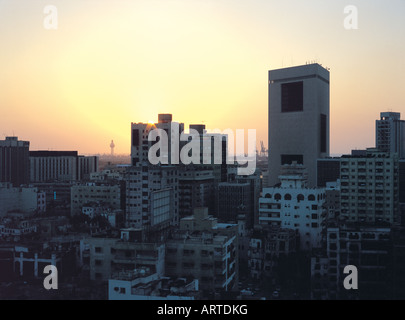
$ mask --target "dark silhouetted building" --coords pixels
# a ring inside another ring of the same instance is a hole
[[[380,112],[380,120],[376,120],[376,146],[380,151],[385,152],[397,153],[400,158],[405,158],[405,121],[400,119],[400,113],[394,112]]]
[[[7,182],[11,183],[16,187],[25,184],[29,184],[29,141],[24,141],[18,140],[18,137],[6,137],[6,140],[0,140],[0,182]]]
[[[326,183],[329,182],[333,182],[337,181],[340,177],[340,158],[327,158],[323,159],[317,159],[317,187],[326,187]]]

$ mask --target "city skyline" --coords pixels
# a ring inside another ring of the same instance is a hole
[[[0,0],[0,247],[0,300],[129,300],[153,303],[142,310],[155,315],[236,315],[258,310],[250,300],[405,300],[405,143],[404,76],[405,1],[354,0],[347,4],[337,0],[249,0],[57,0],[49,1]],[[183,307],[167,307],[170,299],[180,301]],[[189,300],[202,300],[203,309],[196,304],[186,307]],[[235,301],[228,305],[212,301]]]
[[[3,114],[0,120],[2,138],[14,135],[31,142],[31,150],[76,150],[84,154],[109,153],[109,143],[114,140],[116,154],[130,154],[130,122],[157,121],[157,113],[172,113],[175,121],[191,124],[203,123],[210,129],[257,129],[257,144],[262,140],[267,147],[267,70],[304,64],[313,60],[331,69],[330,114],[331,155],[349,153],[351,149],[361,149],[374,146],[374,124],[381,111],[402,112],[405,98],[401,96],[404,44],[399,40],[403,38],[405,28],[401,16],[405,6],[404,2],[352,1],[358,9],[359,30],[345,30],[343,23],[346,16],[343,3],[331,0],[326,4],[321,1],[287,1],[280,3],[273,1],[223,1],[219,3],[212,1],[169,1],[72,2],[53,1],[58,11],[58,30],[46,30],[43,26],[45,2],[27,3],[20,1],[0,1],[0,25],[3,31],[0,35],[0,43],[4,43],[0,58],[2,92],[0,98]]]

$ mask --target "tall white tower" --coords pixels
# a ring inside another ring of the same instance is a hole
[[[115,145],[112,139],[110,146],[111,150],[111,156],[114,156],[114,151]]]

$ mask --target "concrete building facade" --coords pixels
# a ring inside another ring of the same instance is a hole
[[[96,202],[108,205],[114,209],[121,209],[121,189],[120,185],[113,185],[97,183],[87,183],[83,185],[75,185],[71,187],[71,215],[74,215],[82,213],[82,208],[87,204],[92,202]]]
[[[45,212],[46,210],[46,202],[45,193],[40,191],[35,187],[14,187],[9,183],[0,184],[0,216],[4,216],[10,213],[16,213],[29,214]]]
[[[166,246],[166,272],[168,276],[177,277],[190,277],[198,280],[201,289],[210,292],[214,292],[229,291],[234,289],[238,282],[238,226],[236,225],[218,223],[215,217],[208,215],[208,208],[196,208],[193,216],[183,218],[180,222],[180,230],[174,234],[172,238],[167,241]]]
[[[162,157],[167,157],[168,164],[171,164],[171,139],[173,135],[177,141],[177,146],[180,146],[180,135],[184,130],[184,123],[172,122],[172,114],[158,114],[158,123],[131,123],[131,162],[133,166],[139,165],[145,162],[148,163],[148,156],[149,148],[156,142],[152,141],[148,141],[149,131],[156,129],[162,129],[167,133],[168,139],[168,155],[162,155]],[[172,150],[179,158],[180,150]]]
[[[221,182],[218,186],[218,207],[216,215],[221,222],[228,222],[237,223],[239,214],[245,216],[249,226],[251,226],[254,218],[254,190],[252,187],[250,182],[246,182],[243,180],[239,182]]]
[[[78,155],[77,151],[30,151],[30,180],[32,183],[51,182],[59,181],[62,182],[78,181],[85,178],[90,179],[90,174],[98,170],[98,157],[94,156],[87,157]]]
[[[275,70],[270,70],[268,79],[269,93],[269,186],[273,186],[279,182],[278,177],[283,164],[290,164],[294,161],[305,166],[308,171],[308,182],[310,187],[316,186],[316,159],[327,157],[329,152],[329,71],[318,64],[306,65]]]
[[[364,224],[371,224],[388,225],[399,224],[399,170],[398,157],[396,154],[380,152],[374,149],[369,149],[365,156],[342,156],[340,166],[341,194],[340,198],[341,202],[341,216],[349,223],[358,222]]]
[[[300,237],[300,250],[308,250],[321,247],[322,243],[322,226],[326,213],[323,205],[325,201],[326,197],[324,188],[309,188],[302,165],[284,165],[284,174],[280,175],[281,187],[276,187],[263,189],[262,196],[259,200],[259,225],[272,226],[277,226],[283,228],[296,230]]]
[[[126,177],[126,221],[128,227],[141,228],[148,228],[154,224],[154,219],[153,214],[158,212],[153,210],[159,206],[161,209],[164,202],[165,215],[169,214],[169,225],[178,225],[179,221],[179,192],[178,169],[176,166],[161,166],[144,165],[140,166],[133,166],[128,169]],[[158,198],[161,203],[154,203]],[[158,193],[161,189],[166,191]]]
[[[90,279],[104,282],[109,280],[115,272],[126,271],[133,271],[134,269],[147,268],[153,273],[155,273],[159,276],[163,276],[165,271],[165,244],[137,242],[132,241],[123,235],[121,239],[99,238],[91,238],[83,240],[81,244],[82,249],[81,256],[84,264],[89,264]]]
[[[380,112],[380,120],[376,120],[376,133],[375,137],[376,141],[376,148],[383,152],[397,153],[401,159],[405,158],[405,120],[400,120],[400,113],[396,112]]]

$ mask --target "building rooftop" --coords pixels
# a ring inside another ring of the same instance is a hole
[[[78,152],[76,151],[52,151],[41,150],[37,151],[30,151],[29,155],[31,156],[29,157],[76,157],[78,156]]]

